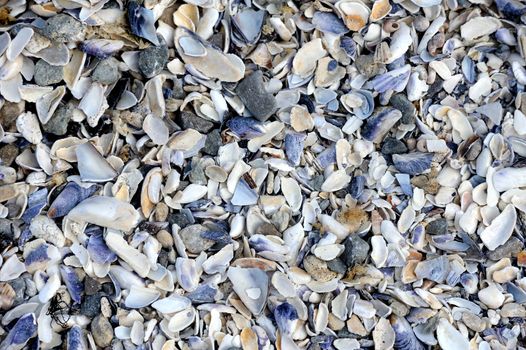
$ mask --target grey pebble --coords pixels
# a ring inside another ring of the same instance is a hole
[[[173,212],[168,215],[167,219],[170,224],[170,225],[177,224],[180,228],[184,228],[192,223],[188,217],[184,213],[180,212]]]
[[[114,83],[121,77],[120,72],[118,67],[119,63],[115,58],[111,57],[101,61],[96,67],[92,75],[92,79],[102,84],[109,85]]]
[[[167,63],[169,56],[168,49],[165,45],[157,46],[152,45],[145,49],[140,51],[138,61],[139,70],[145,77],[150,78],[160,73]]]
[[[519,239],[515,237],[511,237],[508,241],[501,246],[497,247],[494,251],[488,251],[487,257],[492,260],[497,261],[503,258],[509,257],[513,256],[517,254],[524,248],[524,244]]]
[[[100,313],[100,300],[104,293],[98,292],[92,295],[87,295],[81,304],[81,308],[80,313],[88,317],[94,317]]]
[[[374,61],[374,55],[360,55],[355,59],[356,67],[359,72],[368,78],[372,77],[380,73],[384,65]]]
[[[382,146],[381,151],[383,155],[390,155],[395,154],[406,153],[408,149],[406,145],[401,141],[395,138],[389,137],[387,137],[384,141],[383,145]]]
[[[93,320],[91,324],[91,332],[93,336],[95,343],[100,347],[106,347],[110,345],[113,338],[113,328],[107,318],[103,317],[105,316],[97,315]]]
[[[191,112],[183,111],[180,117],[180,124],[183,129],[194,129],[202,133],[207,133],[214,127],[214,123],[210,121],[204,119]]]
[[[50,119],[47,123],[43,125],[44,131],[57,135],[62,135],[66,134],[69,122],[72,118],[74,107],[69,104],[64,105],[59,105],[59,106]]]
[[[40,86],[46,86],[58,83],[62,81],[63,77],[63,66],[54,66],[41,59],[36,62],[34,69],[34,79],[36,84]]]
[[[89,296],[93,295],[100,290],[101,285],[100,284],[97,280],[90,277],[91,276],[86,276],[84,280],[84,289],[85,293]]]
[[[276,108],[276,103],[275,98],[271,93],[266,92],[263,80],[263,73],[258,70],[246,77],[238,84],[235,90],[237,94],[248,110],[254,117],[262,121],[267,120]]]
[[[344,245],[345,249],[340,258],[348,267],[352,267],[356,265],[363,264],[367,258],[369,253],[370,247],[368,243],[357,235],[350,235],[345,241]]]
[[[219,130],[215,129],[213,130],[207,134],[207,136],[204,147],[203,146],[202,152],[209,155],[213,156],[217,155],[220,147],[223,144],[221,136]]]
[[[426,233],[430,235],[441,235],[446,234],[448,229],[448,225],[447,220],[443,218],[439,218],[429,223],[426,227]]]
[[[415,107],[407,98],[404,94],[396,94],[391,97],[389,101],[392,106],[397,109],[402,113],[401,124],[411,124],[415,122],[416,118],[416,114],[417,112]]]
[[[51,17],[47,20],[44,28],[43,29],[42,34],[52,40],[59,42],[72,42],[79,41],[83,39],[83,33],[84,27],[81,22],[68,15],[64,14],[58,14]]]
[[[193,254],[197,254],[208,249],[213,246],[215,242],[211,240],[201,237],[201,234],[207,231],[207,230],[204,226],[197,224],[186,227],[180,230],[179,234],[188,251]]]

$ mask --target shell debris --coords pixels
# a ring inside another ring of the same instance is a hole
[[[0,14],[0,350],[34,348],[103,349],[263,350],[442,349],[525,349],[526,319],[526,4],[520,0],[340,0],[328,1],[140,0],[2,1]]]

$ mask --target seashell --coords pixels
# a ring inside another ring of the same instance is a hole
[[[457,349],[466,349],[466,350],[470,348],[469,341],[456,329],[445,319],[441,318],[438,323],[437,330],[437,336],[438,342],[442,349],[448,350]]]
[[[152,11],[141,6],[135,1],[129,1],[127,10],[128,16],[128,21],[130,25],[131,32],[135,35],[145,39],[156,45],[156,46],[160,44],[156,34],[155,21],[154,15]]]
[[[526,14],[526,6],[522,3],[518,1],[514,0],[496,0],[495,3],[500,13],[504,15],[507,19],[514,20]]]
[[[236,13],[232,18],[232,23],[235,30],[234,32],[233,39],[236,43],[242,42],[251,45],[257,42],[260,36],[262,26],[264,22],[265,18],[265,11],[256,11],[249,7],[248,7]]]
[[[195,260],[190,259],[186,258],[177,258],[176,263],[176,274],[177,280],[180,286],[185,290],[189,292],[194,291],[197,287],[199,283],[199,273],[197,272],[197,268]]]
[[[102,233],[93,233],[89,238],[87,246],[87,250],[89,254],[91,259],[96,263],[100,264],[104,264],[113,262],[117,260],[117,257],[115,253],[109,249],[105,242],[103,238]]]
[[[367,119],[367,123],[362,129],[361,133],[363,138],[366,140],[378,143],[382,141],[384,136],[386,135],[402,116],[401,112],[393,108],[384,108],[379,111],[371,117]]]
[[[194,308],[189,308],[179,312],[172,316],[170,320],[168,325],[168,329],[173,332],[179,332],[183,330],[189,326],[193,323],[196,317],[196,312]]]
[[[371,257],[376,267],[381,268],[379,267],[384,267],[388,257],[388,251],[386,243],[383,237],[376,235],[371,238],[371,244],[372,248]]]
[[[305,134],[297,133],[288,133],[285,137],[284,142],[285,153],[291,165],[298,166],[300,163],[300,159],[302,152],[303,154],[304,143],[306,136]]]
[[[227,121],[227,127],[237,136],[242,139],[249,139],[260,136],[265,132],[260,121],[250,117],[235,117]]]
[[[492,220],[491,224],[480,233],[480,237],[485,246],[491,251],[492,251],[506,242],[511,236],[515,228],[517,217],[515,208],[512,204],[508,204],[502,212],[497,217]]]
[[[55,222],[51,219],[45,216],[41,215],[36,215],[31,222],[29,228],[31,232],[34,237],[41,238],[50,243],[58,247],[63,247],[65,243],[65,238],[62,232]]]
[[[79,277],[73,268],[66,266],[61,266],[60,270],[63,282],[64,281],[70,295],[75,304],[80,304],[82,295],[84,291],[84,284],[80,281]]]
[[[26,271],[25,265],[21,262],[19,260],[16,255],[12,255],[11,257],[4,261],[4,262],[0,269],[0,282],[10,281],[17,278]]]
[[[0,59],[0,81],[8,81],[17,77],[21,70],[23,66],[23,58],[20,56],[10,62],[4,55]]]
[[[180,38],[178,42],[185,55],[192,57],[202,57],[206,56],[206,49],[204,45],[196,39],[193,37],[189,36],[185,36]]]
[[[186,129],[186,130],[175,134],[171,137],[167,144],[168,147],[176,151],[180,151],[183,153],[183,157],[187,158],[195,155],[204,145],[206,140],[206,136],[201,134],[193,129]]]
[[[410,31],[410,29],[405,23],[401,22],[397,31],[392,35],[391,40],[389,47],[390,56],[386,63],[391,63],[403,56],[404,56],[413,42]],[[376,1],[375,6],[376,4],[381,1]],[[390,3],[387,1],[388,5]],[[374,4],[373,7],[374,10]]]
[[[405,173],[411,175],[418,175],[423,173],[430,169],[433,158],[433,153],[426,153],[414,152],[407,154],[393,154],[393,162],[395,166],[400,172]]]
[[[8,334],[0,344],[0,350],[19,350],[23,348],[28,341],[32,338],[36,336],[37,332],[37,327],[36,318],[33,313],[28,313],[20,318],[10,330]]]
[[[340,100],[345,108],[350,112],[354,113],[359,119],[364,120],[368,118],[373,113],[375,105],[374,100],[372,93],[366,90],[356,90],[342,96]]]
[[[177,11],[174,12],[173,17],[173,22],[178,26],[184,27],[191,31],[195,31],[199,20],[199,9],[197,6],[190,4],[183,4],[178,7]]]
[[[145,117],[143,124],[143,129],[150,138],[152,142],[158,145],[163,145],[167,143],[169,138],[169,132],[168,128],[162,119],[154,116],[155,115],[150,114]]]
[[[46,188],[39,190],[34,192],[29,195],[28,200],[27,207],[23,214],[20,218],[27,224],[29,224],[31,220],[37,215],[39,215],[43,207],[47,205],[47,198],[48,192]]]
[[[18,31],[17,35],[12,39],[10,44],[7,48],[6,53],[6,58],[10,61],[15,60],[22,52],[25,47],[31,39],[34,33],[33,29],[28,27],[24,27]]]
[[[431,7],[434,6],[441,4],[442,1],[440,0],[411,0],[414,4],[420,7],[425,8]]]
[[[15,299],[16,295],[15,291],[10,284],[1,282],[3,283],[0,283],[0,310],[9,310],[13,304]],[[5,314],[3,319],[2,320],[2,324],[7,317],[7,314]]]
[[[71,327],[67,334],[67,348],[71,350],[87,350],[88,348],[84,332],[82,330],[78,325],[73,325],[75,326]]]
[[[85,142],[85,143],[78,145],[75,150],[78,161],[78,167],[81,179],[88,182],[105,182],[114,179],[118,174],[111,165],[107,162],[93,145],[89,142]]]
[[[327,177],[321,186],[321,190],[325,192],[334,192],[339,190],[347,186],[351,182],[351,177],[346,174],[345,170],[336,170]]]
[[[82,52],[100,59],[105,59],[111,56],[123,48],[124,44],[122,41],[118,40],[100,39],[91,39],[89,40],[84,40],[79,44],[79,48]]]
[[[116,255],[127,263],[138,275],[142,277],[146,277],[150,269],[150,265],[147,257],[136,249],[131,246],[117,233],[109,230],[105,237],[105,241],[107,245]]]
[[[384,318],[380,318],[377,323],[372,333],[372,335],[375,347],[375,350],[385,350],[392,349],[394,345],[395,341],[395,333],[388,320]]]
[[[493,185],[495,189],[499,192],[504,192],[509,190],[526,186],[526,180],[524,176],[526,173],[526,168],[503,168],[496,171],[493,176]]]
[[[368,21],[371,11],[364,3],[358,0],[341,0],[336,2],[334,6],[339,13],[348,29],[352,31],[358,31],[365,27]]]
[[[134,208],[131,204],[124,202],[112,197],[100,196],[97,196],[88,198],[81,202],[76,206],[67,214],[66,218],[81,223],[90,223],[96,225],[123,231],[129,231],[137,225],[140,219],[139,213]]]
[[[327,51],[323,48],[321,39],[317,38],[305,44],[299,49],[294,58],[292,64],[292,69],[293,73],[303,78],[308,76],[312,74],[316,68],[317,61],[327,55]]]
[[[256,204],[258,200],[258,196],[257,192],[248,185],[247,182],[241,179],[237,184],[235,190],[231,199],[231,203],[234,205],[244,206],[247,205],[252,205]]]
[[[66,92],[65,86],[59,86],[51,92],[47,93],[41,97],[36,101],[36,108],[37,114],[39,119],[42,124],[46,124],[50,119],[53,115],[59,104]]]
[[[128,295],[125,300],[125,306],[129,308],[140,308],[145,307],[153,303],[159,298],[160,294],[159,292],[151,288],[147,288],[136,286],[131,286],[130,291]]]
[[[258,315],[262,312],[267,300],[268,286],[268,277],[265,272],[257,268],[250,268],[230,267],[227,272],[227,276],[233,284],[233,288],[243,303],[254,315]]]
[[[297,182],[293,179],[289,178],[281,178],[281,190],[286,200],[293,212],[298,212],[301,207],[303,199],[300,187]]]
[[[415,269],[415,274],[418,279],[428,279],[434,281],[438,283],[442,283],[445,279],[450,269],[449,261],[446,256],[442,256],[437,258],[428,260],[422,261],[418,263]]]
[[[298,314],[295,308],[291,304],[284,302],[276,307],[274,310],[274,317],[279,330],[282,335],[291,335],[294,329],[298,319]]]
[[[491,17],[483,17],[481,16],[472,18],[460,27],[460,33],[462,38],[469,41],[476,40],[485,36],[490,35],[497,31],[501,27],[501,23],[498,19]]]
[[[74,182],[69,182],[62,190],[59,194],[51,204],[48,210],[47,215],[48,217],[53,218],[62,217],[68,214],[76,205],[89,197],[95,193],[98,189],[96,185],[93,185],[87,188],[82,187]]]
[[[333,13],[317,11],[314,14],[312,18],[312,23],[316,28],[318,30],[325,33],[331,33],[337,35],[342,35],[350,31],[338,16]]]
[[[410,65],[406,65],[402,67],[377,76],[372,80],[371,79],[371,84],[375,91],[382,93],[387,91],[392,90],[399,92],[403,91],[406,87],[408,83],[411,71]]]
[[[387,0],[377,0],[373,3],[370,16],[370,19],[373,23],[382,19],[390,13],[392,9],[392,7],[389,1]]]
[[[416,350],[424,350],[425,348],[423,344],[417,339],[410,325],[404,317],[398,316],[394,313],[390,318],[391,325],[394,331],[395,335],[394,349],[409,350],[409,349]]]
[[[108,106],[107,101],[104,94],[107,87],[97,82],[91,84],[91,85],[82,98],[79,104],[78,108],[84,112],[87,117],[88,123],[91,127],[95,127],[97,125],[100,118]]]

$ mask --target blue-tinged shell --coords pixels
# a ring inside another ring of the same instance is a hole
[[[352,198],[357,199],[362,195],[365,187],[365,177],[361,175],[357,175],[359,176],[354,176],[351,181],[349,187],[349,192],[352,197]]]
[[[197,289],[184,295],[189,298],[192,302],[192,304],[215,303],[218,291],[217,289],[207,284],[202,284],[197,287]]]
[[[277,326],[281,333],[282,334],[291,334],[293,326],[295,322],[298,318],[298,314],[296,310],[292,305],[287,302],[285,302],[277,306],[274,310],[274,317],[276,321]]]
[[[67,266],[62,266],[60,270],[63,281],[64,281],[70,295],[75,304],[80,304],[84,288],[83,284],[80,280],[74,268]]]
[[[255,137],[261,136],[264,132],[261,122],[254,118],[248,117],[235,117],[227,121],[227,127],[235,134],[242,139],[251,139]]]
[[[208,230],[201,233],[200,236],[203,238],[211,240],[222,245],[231,243],[232,242],[232,238],[230,237],[229,232],[218,230]]]
[[[418,279],[427,279],[439,283],[443,283],[447,276],[450,270],[450,266],[449,261],[446,256],[440,256],[440,257],[433,259],[423,261],[418,263],[415,269],[415,274]]]
[[[51,246],[44,242],[30,251],[25,258],[24,263],[28,271],[34,271],[38,269],[45,269],[47,264],[52,258],[57,259],[61,257],[56,249],[56,255],[52,257],[49,254],[49,250]]]
[[[105,59],[111,56],[115,53],[119,51],[123,46],[123,42],[118,40],[100,39],[92,39],[90,40],[86,40],[80,43],[78,47],[82,51],[90,55],[100,59]]]
[[[131,32],[135,35],[145,39],[156,45],[156,46],[160,44],[156,34],[155,21],[154,15],[152,11],[141,6],[135,1],[130,1],[128,4],[128,19],[130,26]]]
[[[395,333],[395,341],[394,348],[402,350],[425,350],[424,346],[416,337],[408,321],[404,317],[400,317],[393,314],[390,319],[391,325]]]
[[[364,139],[378,143],[382,141],[384,137],[392,128],[402,117],[402,113],[398,110],[388,107],[380,110],[375,114],[371,117],[367,119],[366,126],[362,127],[361,134]]]
[[[398,171],[411,175],[418,175],[423,173],[431,168],[432,158],[433,160],[433,154],[431,153],[413,152],[415,153],[403,154],[394,154],[392,158],[395,166]]]
[[[319,153],[316,159],[321,168],[326,168],[332,164],[336,163],[336,153],[335,146],[332,146]]]
[[[399,174],[395,174],[395,176],[402,190],[405,195],[412,196],[413,194],[413,189],[411,184],[409,175],[407,174],[397,173]]]
[[[471,58],[469,58],[466,54],[463,59],[461,64],[462,72],[466,81],[470,83],[474,83],[476,79],[475,64]]]
[[[478,283],[479,281],[477,275],[468,273],[463,273],[460,277],[460,283],[463,287],[463,288],[468,294],[472,294],[476,292],[478,289]]]
[[[43,188],[30,194],[28,198],[27,208],[21,218],[26,224],[30,223],[31,219],[38,215],[47,203],[47,198],[48,192],[47,188]]]
[[[520,1],[516,0],[495,0],[495,3],[500,12],[508,19],[513,20],[518,20],[522,15],[526,14],[526,5]]]
[[[96,233],[91,235],[88,241],[87,249],[90,256],[93,261],[100,264],[104,264],[113,262],[117,260],[117,257],[115,253],[109,249],[105,242],[103,238],[102,233]]]
[[[334,349],[332,346],[333,340],[334,342],[335,337],[331,335],[319,335],[311,338],[311,343],[309,347],[308,346],[308,350],[330,350]]]
[[[508,293],[510,293],[513,297],[515,302],[521,304],[526,304],[526,291],[525,291],[521,288],[510,282],[507,282],[505,286]]]
[[[317,29],[322,32],[326,33],[330,33],[338,35],[342,35],[349,32],[349,30],[340,18],[331,12],[323,12],[317,11],[312,18],[312,22]]]
[[[362,103],[363,104],[359,107],[352,110],[359,119],[364,120],[371,116],[374,110],[375,105],[373,96],[371,92],[366,90],[358,90],[353,92],[353,93],[361,99]]]
[[[31,313],[25,315],[18,319],[16,323],[10,331],[6,338],[0,344],[0,350],[18,350],[23,348],[27,342],[37,334],[37,326],[35,314]]]
[[[247,7],[232,17],[232,22],[236,30],[233,36],[234,41],[241,46],[245,43],[248,44],[253,44],[257,42],[261,34],[261,29],[265,19],[266,11],[261,10],[257,11],[249,7]]]
[[[48,217],[53,218],[62,217],[68,214],[77,204],[86,199],[96,192],[99,188],[95,185],[88,188],[84,188],[80,186],[74,182],[69,182],[55,199],[51,205],[47,213]]]
[[[392,90],[398,92],[400,92],[404,90],[408,83],[411,71],[411,65],[406,65],[402,67],[377,76],[370,82],[375,91],[382,93]]]
[[[70,350],[86,350],[88,349],[86,339],[82,330],[78,325],[74,325],[68,332],[67,337],[67,349]]]
[[[517,42],[515,35],[507,28],[501,28],[496,31],[495,36],[498,41],[507,45],[512,46],[516,46]]]
[[[297,166],[300,164],[301,156],[303,152],[304,144],[305,138],[306,140],[306,135],[301,133],[291,132],[286,134],[284,141],[285,154],[286,154],[288,160],[292,165]]]
[[[27,225],[22,231],[18,240],[18,244],[21,248],[22,247],[31,239],[32,235],[32,234],[29,228],[29,225]]]
[[[353,60],[356,58],[357,51],[356,48],[356,44],[352,38],[350,37],[345,36],[340,38],[340,46],[345,52],[347,56]]]

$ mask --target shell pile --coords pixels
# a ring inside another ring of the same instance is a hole
[[[526,3],[521,0],[183,0],[0,0],[0,350],[36,349],[263,350],[443,349],[448,350],[526,349],[526,255],[524,231],[526,224]]]

